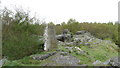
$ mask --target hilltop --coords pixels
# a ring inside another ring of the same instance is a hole
[[[46,52],[44,51],[40,53],[25,57],[22,59],[12,61],[6,60],[5,66],[7,65],[14,66],[15,65],[19,66],[23,65],[24,66],[28,65],[33,66],[112,66],[110,65],[115,66],[119,63],[116,61],[115,60],[117,59],[118,53],[118,49],[119,49],[117,45],[113,42],[109,40],[102,40],[95,37],[88,32],[83,30],[84,31],[78,31],[81,32],[75,35],[74,34],[72,38],[70,38],[67,36],[68,37],[65,42],[59,41],[58,42],[58,49],[56,50],[54,50]],[[66,34],[64,35],[68,35],[70,34]],[[113,60],[113,62],[111,61],[109,60]]]

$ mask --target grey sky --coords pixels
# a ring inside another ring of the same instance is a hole
[[[6,6],[11,9],[15,6],[15,5],[19,7],[20,6],[21,6],[25,9],[29,9],[32,13],[32,14],[36,12],[36,15],[39,16],[40,19],[44,19],[46,22],[50,22],[51,21],[55,23],[60,23],[64,21],[66,22],[71,18],[73,18],[80,22],[107,22],[112,21],[114,22],[118,20],[118,1],[120,0],[1,0],[2,4],[2,6]]]

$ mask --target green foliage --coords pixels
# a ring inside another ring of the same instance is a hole
[[[3,27],[2,34],[3,34],[2,39],[3,39],[2,42],[3,45],[2,46],[3,48],[2,49],[3,55],[8,57],[8,59],[19,59],[25,56],[30,55],[37,52],[37,51],[42,49],[42,47],[39,47],[43,45],[40,45],[44,42],[39,41],[38,43],[38,39],[41,39],[37,36],[43,35],[44,27],[42,24],[37,24],[39,23],[37,19],[35,17],[31,18],[28,12],[25,12],[21,10],[16,10],[16,12],[14,13],[11,11],[7,9],[4,9],[0,15],[1,17]],[[34,25],[33,23],[34,21]],[[39,44],[40,46],[38,46]]]
[[[117,49],[118,49],[115,45],[111,44],[106,44],[104,41],[103,43],[99,45],[91,43],[92,47],[91,45],[92,48],[87,47],[89,46],[79,45],[82,50],[87,52],[83,54],[79,54],[79,55],[75,53],[77,52],[74,52],[70,53],[74,56],[75,56],[81,60],[82,61],[78,64],[86,64],[90,66],[93,66],[93,64],[91,64],[97,60],[102,61],[100,62],[104,62],[112,57],[117,56],[118,56],[118,52]]]
[[[25,56],[24,58],[16,60],[6,60],[4,65],[2,66],[40,66],[40,64],[44,61],[40,60],[35,60],[31,58],[34,56],[44,55],[52,52],[53,51],[48,51],[50,52],[38,52],[35,54],[29,56]]]
[[[118,45],[119,45],[118,38],[118,25],[117,21],[114,25],[113,22],[103,23],[98,23],[96,22],[92,23],[84,22],[82,23],[78,22],[74,19],[70,19],[67,23],[64,22],[58,25],[56,25],[56,30],[57,34],[60,34],[61,33],[63,29],[69,29],[74,35],[77,31],[84,30],[89,31],[91,34],[98,38],[103,39],[109,38],[110,39]]]

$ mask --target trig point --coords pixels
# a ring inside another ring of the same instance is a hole
[[[44,46],[44,50],[47,51],[55,49],[57,49],[57,42],[56,35],[55,28],[53,24],[47,24],[46,27],[44,35],[45,41]]]

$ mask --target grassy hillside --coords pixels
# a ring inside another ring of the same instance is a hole
[[[29,13],[25,11],[21,10],[17,10],[14,12],[5,8],[2,11],[0,14],[0,19],[2,23],[2,52],[3,58],[6,57],[7,57],[7,59],[4,65],[5,66],[29,66],[27,65],[34,66],[38,66],[43,63],[43,61],[33,60],[31,57],[31,55],[43,55],[48,53],[50,52],[44,52],[43,50],[43,46],[44,40],[39,40],[43,37],[45,25],[44,24],[46,23],[41,22],[37,19],[34,17],[30,17]],[[78,50],[77,49],[76,51],[75,46],[71,45],[68,45],[68,47],[73,47],[72,51],[69,50],[65,48],[66,47],[61,45],[60,44],[59,49],[64,52],[68,52],[72,55],[76,57],[82,61],[78,64],[84,64],[93,65],[92,63],[97,60],[103,62],[111,58],[111,57],[118,56],[118,52],[119,48],[116,46],[119,46],[120,43],[119,40],[120,37],[118,36],[120,32],[118,32],[118,23],[117,21],[114,25],[113,22],[105,23],[95,23],[97,22],[92,23],[84,22],[85,23],[78,22],[74,19],[70,19],[67,23],[64,22],[60,24],[56,24],[55,26],[56,30],[56,34],[62,34],[60,33],[64,30],[62,29],[69,29],[73,35],[75,35],[77,31],[84,30],[88,31],[94,36],[97,38],[90,42],[86,42],[90,44],[90,46],[86,46],[83,44],[81,44],[77,46],[76,47],[78,47],[84,51],[86,52],[83,54],[78,54]],[[102,39],[102,44],[101,42],[100,44],[98,39]],[[112,42],[108,42],[109,39]],[[53,52],[52,50],[51,52]]]

